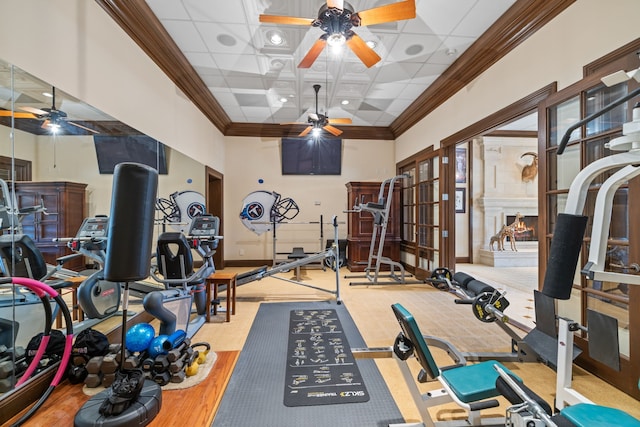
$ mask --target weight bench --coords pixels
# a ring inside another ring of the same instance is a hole
[[[408,385],[415,403],[421,414],[424,424],[431,427],[444,424],[448,426],[458,425],[463,426],[480,426],[495,425],[504,426],[505,421],[504,417],[496,418],[481,418],[480,411],[484,409],[499,407],[499,403],[494,397],[500,396],[500,391],[495,387],[499,374],[494,368],[495,364],[519,381],[521,381],[499,362],[491,360],[467,366],[464,358],[452,356],[457,364],[441,368],[436,363],[427,343],[434,338],[423,336],[413,316],[401,305],[396,303],[391,306],[402,330],[396,339],[394,347],[394,352],[399,361],[405,361],[412,355],[416,357],[422,369],[418,375],[417,379],[420,383],[435,379],[442,385],[442,389],[430,391],[423,395],[418,388],[406,363],[399,363],[405,380]],[[450,402],[454,402],[467,411],[468,417],[458,423],[433,421],[427,409]],[[455,349],[451,348],[446,352],[450,355],[456,354]]]
[[[499,368],[495,368],[500,375],[496,384],[501,393],[513,406],[507,409],[507,425],[530,425],[535,426],[542,425],[546,426],[550,425],[584,427],[594,426],[605,427],[640,427],[640,421],[621,410],[589,403],[580,403],[563,408],[559,413],[553,414],[549,405],[534,392],[525,386],[513,380],[511,376]]]
[[[297,260],[305,258],[308,256],[304,251],[305,250],[301,247],[295,247],[291,250],[293,251],[288,255],[288,259],[295,260]],[[295,267],[295,280],[299,281],[301,280],[301,276],[300,272],[301,266],[299,266],[299,265]]]

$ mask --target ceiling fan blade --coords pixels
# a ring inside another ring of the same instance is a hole
[[[364,64],[369,68],[374,65],[381,60],[381,57],[360,38],[357,34],[353,34],[353,36],[348,39],[346,43],[349,47]]]
[[[298,136],[301,137],[306,136],[313,128],[313,126],[309,126],[303,130]]]
[[[96,130],[89,128],[74,122],[70,121],[66,121],[66,123],[77,127],[93,133],[95,134],[99,134],[100,132]]]
[[[298,68],[309,68],[314,62],[320,54],[325,47],[327,43],[324,39],[318,39],[314,44],[306,55],[302,60],[298,66]]]
[[[258,16],[261,23],[268,23],[290,25],[305,25],[310,26],[314,19],[307,18],[291,17],[287,16],[269,15],[264,15],[262,14]]]
[[[41,128],[46,129],[48,129],[49,126],[51,122],[49,122],[51,121],[47,119],[42,123]]]
[[[12,116],[16,118],[20,118],[37,119],[35,115],[31,113],[27,113],[15,112],[8,110],[0,110],[0,116],[12,117],[10,116]]]
[[[416,13],[415,0],[405,0],[402,1],[382,6],[362,11],[357,13],[360,21],[358,26],[365,26],[397,21],[401,20],[412,19],[416,17]]]
[[[39,116],[43,116],[49,114],[48,112],[36,108],[25,106],[21,107],[19,107],[20,109],[36,115]]]
[[[330,8],[336,8],[342,10],[344,9],[344,1],[342,0],[327,0],[327,7]]]
[[[322,128],[335,136],[338,136],[343,133],[341,130],[330,125],[326,125]]]
[[[332,119],[328,119],[328,123],[333,124],[352,124],[352,119],[348,118],[330,118]]]

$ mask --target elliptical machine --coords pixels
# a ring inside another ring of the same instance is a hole
[[[157,248],[155,256],[156,262],[151,268],[151,275],[153,279],[165,285],[165,290],[151,292],[144,297],[143,306],[147,312],[160,320],[160,326],[159,335],[170,335],[178,329],[185,330],[188,337],[192,337],[204,323],[206,314],[210,304],[206,299],[205,279],[215,272],[213,257],[219,241],[222,237],[217,235],[219,228],[219,218],[211,215],[205,215],[192,218],[188,236],[178,232],[164,232],[158,238]],[[203,265],[198,269],[194,271],[192,248],[202,257]],[[191,320],[191,306],[195,301],[196,316]]]

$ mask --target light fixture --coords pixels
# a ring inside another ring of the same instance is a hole
[[[447,49],[445,53],[446,53],[447,56],[453,56],[457,54],[458,53],[457,49],[453,48],[448,48],[450,49]]]
[[[311,130],[312,137],[313,136],[315,138],[319,136],[321,132],[321,128],[315,127]]]
[[[60,125],[56,123],[52,122],[50,122],[47,126],[49,129],[51,133],[56,134],[60,129]]]
[[[42,95],[46,97],[52,98],[54,96],[49,92],[43,92]]]
[[[288,99],[285,97],[281,97],[280,100],[280,102],[284,103],[288,102]]]
[[[349,100],[345,99],[346,100],[342,100],[341,103],[343,105],[347,105],[349,104]]]
[[[284,39],[283,34],[278,31],[274,30],[267,32],[267,37],[269,41],[272,45],[279,46],[283,44],[284,43]]]
[[[333,48],[340,47],[344,45],[346,41],[346,40],[345,36],[341,33],[335,33],[330,35],[329,35],[327,39],[327,44]]]
[[[370,47],[371,49],[375,49],[377,47],[377,43],[376,42],[372,40],[368,40],[367,42],[366,40],[366,45]]]

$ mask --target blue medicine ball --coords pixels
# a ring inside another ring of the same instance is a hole
[[[151,340],[147,350],[150,357],[153,358],[161,354],[166,354],[169,352],[163,348],[163,343],[168,339],[168,335],[159,335]]]
[[[155,331],[152,325],[148,323],[139,323],[128,329],[126,336],[126,347],[129,351],[136,352],[140,352],[147,349],[155,336]]]

